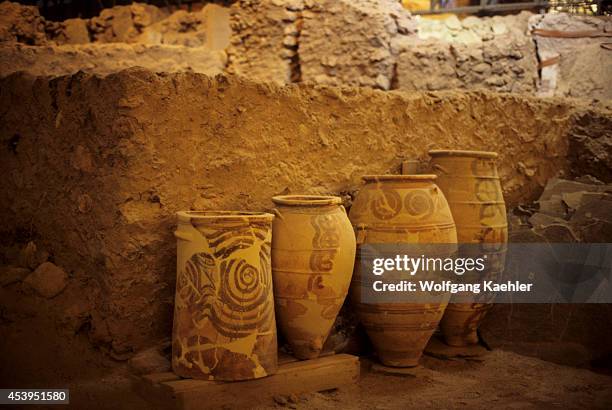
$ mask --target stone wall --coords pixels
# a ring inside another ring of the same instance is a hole
[[[11,250],[31,240],[48,252],[48,259],[68,272],[67,290],[53,298],[59,321],[73,327],[71,331],[87,334],[94,345],[106,348],[118,359],[170,333],[175,275],[175,211],[190,209],[269,209],[271,196],[282,193],[340,194],[348,205],[364,174],[398,172],[402,158],[425,158],[428,148],[455,148],[499,151],[499,165],[506,200],[511,207],[519,201],[536,197],[544,183],[559,171],[571,168],[567,156],[570,137],[579,129],[588,139],[590,122],[599,123],[610,116],[610,111],[565,100],[550,100],[480,92],[403,93],[378,91],[365,88],[332,88],[320,86],[294,85],[282,88],[231,77],[212,78],[193,73],[157,74],[141,69],[131,69],[103,77],[81,74],[53,79],[16,74],[0,79],[0,194],[1,257],[4,264],[13,264]],[[16,291],[9,296],[18,298],[22,284],[14,284]]]
[[[259,81],[281,84],[308,82],[331,85],[357,85],[386,90],[395,89],[418,91],[453,89],[483,89],[500,92],[512,92],[551,96],[612,99],[612,52],[600,46],[612,28],[610,17],[599,18],[562,14],[534,15],[528,12],[512,15],[478,18],[471,15],[461,20],[453,15],[443,20],[434,20],[411,16],[396,0],[239,0],[228,8],[210,4],[194,12],[180,10],[170,14],[164,9],[141,4],[105,9],[100,16],[87,20],[73,19],[62,22],[45,21],[34,7],[25,7],[9,2],[0,3],[0,60],[5,61],[1,74],[24,70],[40,75],[48,65],[49,75],[71,74],[79,70],[104,74],[137,64],[155,71],[176,72],[191,71],[214,74],[209,67],[219,65],[218,51],[228,53],[221,70]],[[530,34],[534,28],[562,33],[588,32],[596,34],[579,38],[547,37]],[[106,53],[110,59],[126,58],[124,62],[103,62]],[[147,46],[177,46],[163,51],[160,64],[160,49]],[[80,44],[91,44],[91,48],[73,49]],[[130,52],[125,45],[132,45],[136,50]],[[117,45],[116,53],[108,44]]]
[[[240,0],[231,7],[230,16],[232,35],[228,51],[228,73],[244,76],[259,81],[265,81],[277,84],[286,84],[297,78],[295,65],[297,57],[297,38],[301,22],[301,11],[304,5],[302,0]]]
[[[414,90],[469,89],[482,88],[500,92],[534,93],[537,89],[538,75],[538,63],[534,44],[527,32],[527,23],[531,13],[524,12],[516,16],[485,18],[468,17],[461,22],[454,16],[442,21],[438,20],[422,20],[419,24],[418,40],[411,39],[398,44],[397,75],[397,87],[401,89]]]
[[[303,23],[299,38],[299,63],[302,81],[333,85],[349,85],[366,86],[386,90],[391,88],[394,77],[397,56],[393,47],[395,42],[408,38],[416,33],[416,23],[398,2],[390,0],[364,0],[355,2],[350,0],[327,0],[316,2],[303,12]]]

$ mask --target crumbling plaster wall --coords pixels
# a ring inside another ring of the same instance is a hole
[[[0,173],[0,218],[2,245],[33,239],[51,253],[51,260],[71,274],[68,290],[55,298],[77,294],[90,299],[91,310],[79,313],[89,322],[85,328],[94,344],[107,347],[119,358],[170,332],[175,274],[175,211],[187,209],[267,209],[273,195],[283,193],[331,193],[343,195],[348,206],[363,174],[398,172],[403,157],[425,158],[428,148],[490,149],[500,153],[500,171],[507,204],[534,197],[548,178],[567,167],[567,148],[576,117],[607,118],[610,113],[564,100],[549,100],[485,93],[400,93],[365,89],[296,85],[280,88],[233,77],[211,78],[193,73],[157,74],[141,69],[130,69],[103,78],[82,74],[53,79],[17,74],[0,79]]]

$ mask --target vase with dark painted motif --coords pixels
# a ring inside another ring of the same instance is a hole
[[[285,336],[295,356],[300,359],[310,359],[318,357],[347,295],[353,270],[355,251],[355,239],[353,231],[340,198],[334,196],[287,195],[273,197],[276,217],[273,223],[272,260],[275,306],[279,330]]]
[[[365,184],[359,192],[349,212],[349,217],[356,232],[358,248],[354,274],[350,290],[351,301],[382,363],[394,367],[409,367],[416,366],[428,341],[436,329],[451,295],[443,294],[433,303],[410,303],[401,301],[380,303],[364,300],[365,290],[361,288],[370,286],[369,279],[373,273],[365,268],[363,245],[393,245],[401,250],[403,245],[415,249],[416,245],[435,245],[440,252],[436,257],[449,257],[455,253],[457,240],[455,226],[447,201],[435,182],[436,175],[377,175],[363,177]]]
[[[273,215],[265,213],[228,211],[178,212],[178,224],[175,234],[177,241],[177,272],[172,347],[172,368],[178,376],[191,378],[230,381],[260,378],[275,373],[277,369],[277,343],[271,269],[271,240]]]
[[[483,280],[494,280],[500,277],[503,271],[508,233],[506,210],[496,164],[497,154],[493,152],[453,150],[433,150],[429,152],[432,159],[430,164],[433,172],[438,175],[438,184],[447,197],[457,228],[458,242],[463,257],[482,257],[487,260],[486,269],[481,275]],[[440,325],[446,343],[452,346],[462,346],[478,343],[477,330],[487,312],[492,306],[492,293],[480,292],[478,302],[460,303],[464,295],[457,294],[453,296]]]

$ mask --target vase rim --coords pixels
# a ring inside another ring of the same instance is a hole
[[[498,157],[498,155],[496,152],[488,151],[466,150],[454,150],[434,149],[436,150],[429,150],[428,154],[433,157],[438,156],[456,156],[465,157],[488,158],[494,159]]]
[[[407,174],[403,175],[389,174],[383,174],[381,175],[366,175],[362,176],[362,179],[367,182],[386,181],[414,181],[435,180],[438,176],[434,174]]]
[[[342,199],[340,197],[328,195],[280,195],[272,197],[272,202],[278,205],[297,206],[312,206],[335,205],[339,205],[342,203]]]
[[[194,210],[192,211],[178,211],[176,214],[179,220],[189,221],[194,219],[199,220],[223,219],[228,220],[242,220],[246,219],[251,220],[272,220],[275,215],[266,212],[246,211],[224,210]]]

